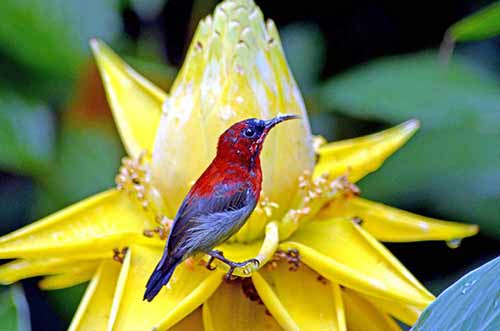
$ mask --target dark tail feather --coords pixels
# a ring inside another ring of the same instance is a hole
[[[146,290],[144,295],[143,300],[152,301],[162,288],[163,286],[167,284],[173,273],[176,267],[180,262],[180,260],[176,260],[172,261],[168,258],[162,259],[150,277],[148,281],[146,286]]]

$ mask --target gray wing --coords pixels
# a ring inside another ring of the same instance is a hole
[[[209,198],[204,197],[186,198],[180,208],[173,225],[171,233],[168,240],[168,249],[171,254],[178,256],[185,256],[198,251],[206,251],[223,242],[239,230],[250,215],[256,205],[256,200],[249,187],[246,183],[237,183],[233,184],[218,184],[213,193]]]

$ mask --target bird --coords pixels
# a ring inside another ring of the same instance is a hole
[[[212,249],[223,243],[238,231],[245,223],[257,205],[260,195],[262,184],[262,174],[260,156],[264,141],[271,129],[283,121],[300,118],[296,115],[286,114],[267,120],[252,118],[237,122],[220,135],[217,146],[216,156],[207,168],[193,185],[185,197],[178,210],[172,224],[162,257],[152,273],[147,283],[143,300],[152,301],[159,292],[169,281],[176,267],[183,261],[189,257],[199,253],[204,253],[210,256],[206,266],[211,270],[215,269],[210,265],[216,258],[230,267],[226,275],[226,279],[231,279],[234,268],[243,267],[251,263],[259,265],[258,259],[251,259],[241,262],[234,262],[225,258],[222,251]]]

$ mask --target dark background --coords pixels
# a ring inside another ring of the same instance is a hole
[[[17,111],[37,109],[46,117],[19,128],[38,131],[48,141],[46,146],[34,135],[28,135],[21,146],[22,151],[6,151],[16,160],[0,163],[0,233],[6,233],[73,202],[113,185],[113,177],[123,153],[104,99],[99,79],[86,47],[73,57],[78,60],[75,66],[57,70],[59,64],[34,65],[17,51],[12,51],[9,42],[2,33],[2,24],[9,24],[0,16],[0,120],[14,122],[17,115],[8,112],[9,107],[16,107]],[[491,1],[318,1],[310,0],[305,2],[275,1],[257,1],[265,16],[274,20],[280,31],[288,59],[306,99],[314,132],[332,139],[341,139],[374,132],[399,122],[399,117],[360,116],[348,109],[337,109],[321,99],[329,93],[319,93],[336,77],[351,69],[363,68],[364,64],[375,59],[414,53],[422,50],[439,48],[446,30],[452,24]],[[500,170],[498,141],[494,141],[500,127],[498,122],[490,136],[475,128],[461,127],[451,133],[437,151],[432,144],[410,143],[401,154],[396,153],[382,170],[360,184],[364,192],[370,198],[428,216],[480,224],[484,231],[472,238],[465,239],[459,248],[451,249],[443,242],[428,242],[386,245],[417,278],[437,294],[466,272],[500,254]],[[116,31],[102,37],[121,55],[142,73],[166,89],[171,83],[187,49],[197,21],[211,12],[216,2],[207,0],[191,1],[170,0],[166,1],[123,1],[114,4],[110,25],[106,18],[96,18],[104,30],[114,26]],[[33,330],[65,330],[85,288],[81,285],[68,290],[40,292],[36,279],[22,281],[30,305]],[[486,78],[497,88],[500,71],[500,40],[492,39],[458,45],[453,57],[463,57]],[[39,22],[25,22],[25,34],[11,36],[17,43],[30,42],[30,28],[35,39],[40,38]],[[56,59],[63,53],[42,45],[38,51]],[[92,13],[81,1],[79,13],[92,23]],[[500,107],[484,104],[500,121]],[[7,149],[9,135],[0,135],[0,143]],[[428,184],[412,182],[411,178],[428,178]],[[427,164],[442,164],[444,168],[426,169]],[[468,160],[488,160],[486,168],[480,163]],[[428,133],[424,120],[422,137]],[[421,152],[413,159],[413,148]],[[411,92],[411,78],[407,88]],[[446,162],[455,157],[456,162]]]

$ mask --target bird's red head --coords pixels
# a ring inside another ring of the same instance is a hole
[[[222,134],[219,138],[217,150],[217,158],[229,161],[238,162],[251,165],[258,159],[264,140],[271,129],[279,123],[287,120],[300,118],[295,115],[281,115],[269,120],[263,120],[252,118],[241,121],[234,124]]]

